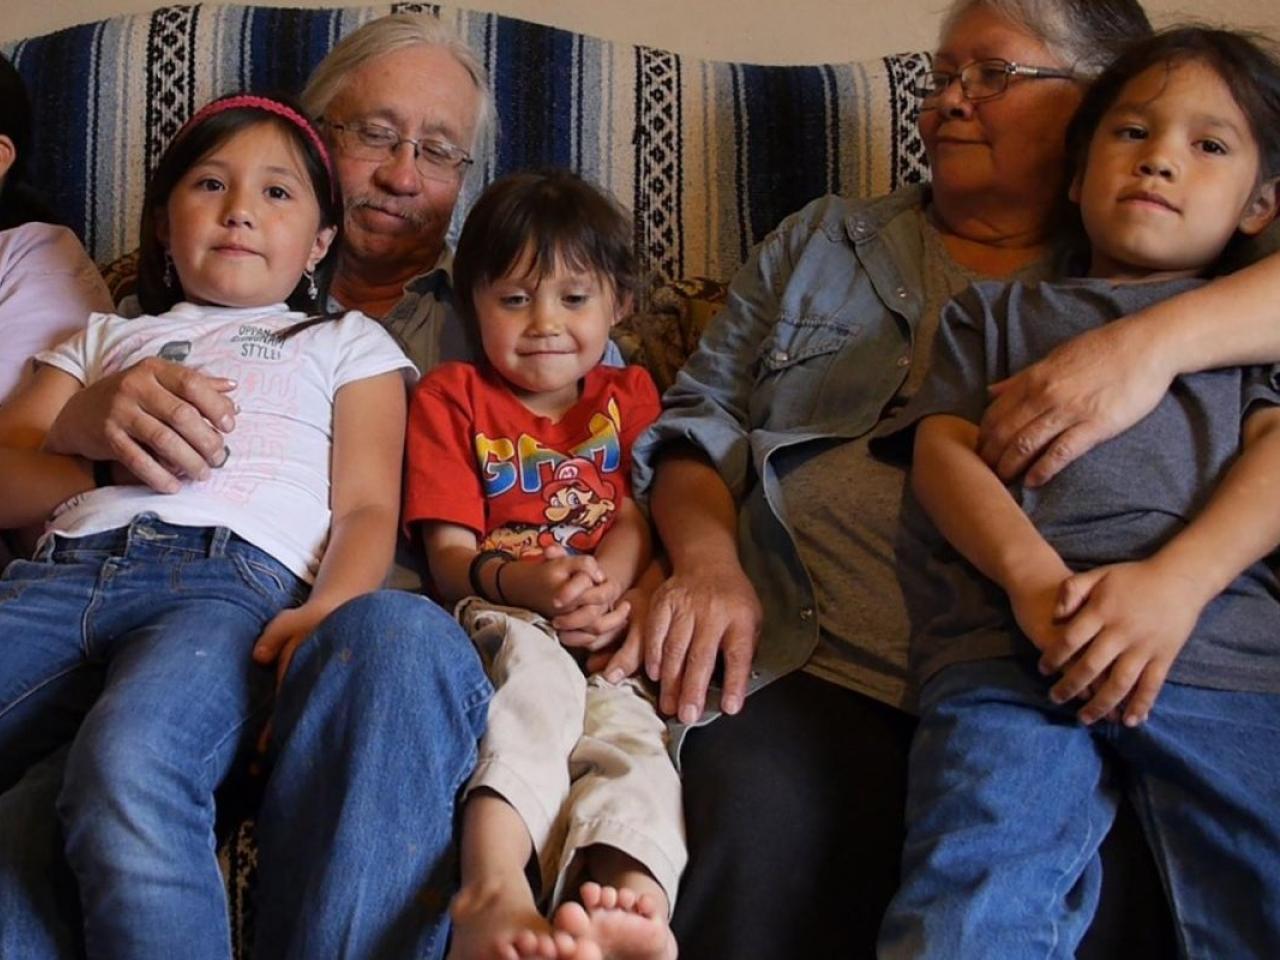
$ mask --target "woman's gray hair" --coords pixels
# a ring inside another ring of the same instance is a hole
[[[1133,42],[1152,34],[1152,27],[1138,0],[953,0],[943,17],[939,36],[944,39],[960,18],[974,8],[984,7],[1002,16],[1038,38],[1067,65],[1083,78],[1092,79],[1114,60],[1119,53]]]
[[[486,68],[472,48],[448,25],[435,16],[425,13],[396,13],[373,20],[348,35],[335,45],[313,71],[301,96],[301,102],[311,117],[319,119],[324,114],[351,72],[377,57],[408,47],[419,45],[445,48],[467,72],[479,95],[473,145],[464,145],[476,156],[478,168],[492,146],[494,135],[494,108]]]

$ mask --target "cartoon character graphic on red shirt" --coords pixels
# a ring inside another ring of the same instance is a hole
[[[542,554],[542,545],[540,541],[542,530],[541,525],[514,522],[492,530],[480,544],[479,550],[503,550],[518,559],[527,556],[534,557]]]
[[[617,508],[615,485],[601,476],[595,464],[590,459],[575,457],[562,462],[556,467],[552,480],[543,487],[544,515],[548,523],[540,535],[541,546],[559,545],[575,552],[589,552],[595,549],[611,522],[612,515]]]

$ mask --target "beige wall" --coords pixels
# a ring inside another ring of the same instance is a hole
[[[924,49],[932,46],[939,12],[948,0],[658,0],[454,0],[450,5],[489,10],[609,38],[659,46],[694,56],[771,63],[816,62],[861,59],[898,51]],[[3,0],[4,13],[0,17],[0,40],[28,36],[125,12],[143,11],[159,5],[159,0]],[[1159,24],[1197,14],[1234,25],[1263,29],[1280,40],[1280,3],[1275,0],[1216,0],[1213,6],[1181,0],[1147,0],[1146,7]],[[346,3],[329,0],[270,0],[276,6],[340,6]]]

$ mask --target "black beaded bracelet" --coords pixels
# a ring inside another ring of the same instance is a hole
[[[498,549],[489,549],[477,553],[470,563],[468,571],[470,585],[474,594],[483,598],[491,600],[484,588],[481,578],[481,571],[484,565],[493,560],[500,559],[505,562],[515,559],[510,552]]]
[[[494,583],[498,601],[506,606],[508,601],[502,586],[502,574],[505,568],[512,560],[506,559],[500,563],[495,572]]]

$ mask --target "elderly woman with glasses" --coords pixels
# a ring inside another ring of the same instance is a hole
[[[879,921],[897,882],[914,693],[908,679],[909,614],[894,559],[905,473],[867,454],[871,435],[888,428],[925,377],[941,306],[975,279],[1044,276],[1055,211],[1065,198],[1063,135],[1086,85],[1126,43],[1151,32],[1137,0],[955,0],[945,16],[932,70],[919,81],[920,128],[931,164],[932,182],[865,202],[826,196],[784,221],[754,252],[730,288],[728,301],[664,399],[665,413],[636,447],[637,489],[647,496],[673,571],[651,598],[643,627],[650,674],[661,681],[661,707],[687,724],[681,748],[690,860],[674,922],[684,959],[872,956]],[[1155,917],[1125,916],[1123,951],[1172,952],[1153,869],[1138,843],[1118,854],[1109,843],[1107,893],[1085,955],[1105,953],[1117,913],[1148,901]],[[1070,424],[1038,384],[1017,381],[992,455],[1021,465],[1054,434],[1039,414]],[[1273,257],[1261,277],[1229,277],[1199,291],[1200,308],[1222,313],[1232,284],[1246,283],[1251,322],[1263,324],[1259,290],[1280,287]],[[1160,396],[1171,378],[1167,349],[1154,375],[1132,360],[1144,391]],[[1057,358],[1078,373],[1079,396],[1097,396],[1087,360]],[[1186,310],[1171,300],[1160,311]]]

